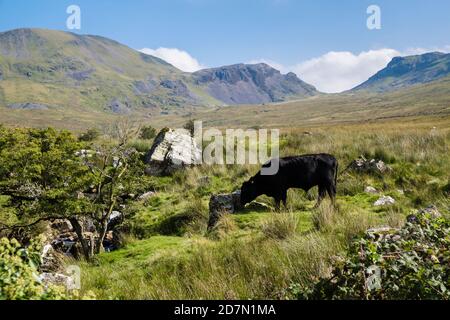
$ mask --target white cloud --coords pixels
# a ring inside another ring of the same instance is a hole
[[[338,52],[332,51],[315,58],[289,66],[269,60],[263,59],[259,59],[251,61],[253,63],[265,63],[284,73],[291,71],[295,73],[303,80],[313,85],[322,92],[333,93],[345,91],[351,89],[367,80],[376,73],[387,66],[387,65],[395,56],[404,56],[421,54],[434,51],[446,52],[450,52],[450,44],[449,46],[430,48],[410,48],[401,52],[397,50],[388,48],[366,51],[356,54],[346,51],[342,51]]]
[[[294,72],[303,80],[316,86],[320,91],[332,93],[345,91],[354,87],[365,81],[380,70],[386,67],[393,57],[401,55],[398,51],[391,49],[382,49],[363,52],[356,55],[350,52],[330,52],[317,58],[314,58],[298,64],[290,68]]]
[[[186,51],[180,50],[176,48],[164,48],[162,47],[157,49],[153,49],[145,48],[138,51],[157,57],[171,64],[177,68],[185,72],[195,72],[206,67],[202,65]]]

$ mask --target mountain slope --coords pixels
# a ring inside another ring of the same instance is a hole
[[[210,106],[218,106],[226,104],[257,103],[287,100],[316,94],[315,89],[299,80],[293,73],[285,76],[266,65],[240,66],[244,71],[238,75],[239,81],[233,78],[231,83],[216,77],[208,77],[209,70],[194,74],[184,73],[161,59],[141,53],[115,41],[98,36],[80,35],[60,31],[36,29],[19,29],[0,33],[0,104],[14,109],[45,110],[70,108],[74,110],[127,114],[134,111],[152,115],[176,112],[189,112],[193,107]],[[234,67],[223,67],[225,74],[234,74]],[[222,87],[226,87],[226,94],[215,94],[221,92]]]
[[[383,92],[396,90],[419,84],[428,83],[445,77],[450,76],[450,54],[446,54],[437,52],[420,55],[404,57],[395,57],[388,65],[388,66],[373,76],[367,81],[351,90],[354,91],[359,91],[361,90],[375,92]]]
[[[174,95],[174,89],[159,85],[165,81],[183,81],[184,74],[169,64],[160,59],[140,53],[112,40],[96,36],[84,36],[58,31],[34,29],[19,29],[0,34],[0,67],[2,78],[0,85],[4,93],[4,103],[8,105],[15,103],[39,103],[53,107],[68,107],[77,106],[97,110],[103,110],[119,113],[127,113],[133,108],[158,108],[161,104],[173,105],[187,103],[194,104],[198,102],[188,92],[187,85],[183,94]]]
[[[263,63],[251,65],[240,64],[218,68],[202,70],[192,74],[196,84],[203,87],[210,95],[219,100],[231,105],[238,104],[256,104],[285,101],[295,98],[312,96],[318,93],[315,88],[299,79],[294,73],[290,73],[283,75],[277,70]]]

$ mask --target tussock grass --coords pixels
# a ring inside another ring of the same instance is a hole
[[[299,218],[292,212],[285,212],[283,213],[274,213],[270,215],[270,218],[265,221],[262,226],[262,232],[267,238],[277,240],[282,240],[286,239],[295,235],[299,222]]]

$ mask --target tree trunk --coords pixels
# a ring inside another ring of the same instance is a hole
[[[77,235],[82,247],[83,254],[86,260],[89,261],[93,255],[92,252],[92,247],[93,241],[91,239],[91,246],[89,246],[89,245],[83,234],[83,228],[79,222],[76,218],[70,218],[69,220],[73,227]]]
[[[98,254],[102,252],[103,250],[103,242],[107,232],[109,215],[108,216],[108,217],[103,218],[100,224],[100,229],[98,233],[98,237],[97,242],[95,248],[95,253]]]

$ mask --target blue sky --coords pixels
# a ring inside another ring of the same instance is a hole
[[[265,61],[287,72],[304,73],[304,77],[318,86],[324,85],[312,76],[328,70],[317,70],[317,64],[335,63],[333,59],[343,60],[338,67],[345,67],[346,62],[358,65],[362,60],[378,60],[377,68],[391,59],[391,55],[413,53],[438,49],[448,50],[450,29],[450,1],[446,0],[341,0],[162,0],[130,0],[126,1],[110,0],[0,0],[0,31],[23,27],[33,27],[66,30],[67,6],[74,4],[81,8],[81,33],[102,35],[116,40],[136,49],[148,48],[154,50],[161,48],[179,49],[171,52],[152,51],[155,55],[168,56],[168,61],[177,64],[177,59],[193,59],[184,63],[196,69],[203,66],[211,67],[236,63]],[[367,7],[374,3],[381,8],[382,30],[370,30],[366,27]],[[349,83],[336,87],[331,86],[327,91],[339,91],[343,87],[353,85]],[[363,52],[371,52],[377,56],[360,57]],[[368,68],[361,76],[365,77],[374,70]],[[341,72],[352,74],[357,71],[349,69]],[[329,56],[330,52],[341,53],[341,56]],[[383,60],[379,54],[385,55]]]

